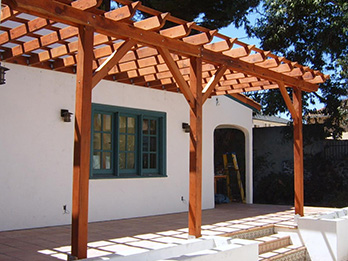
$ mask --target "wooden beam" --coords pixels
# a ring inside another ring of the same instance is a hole
[[[27,13],[75,26],[81,25],[93,27],[96,32],[113,37],[125,39],[126,38],[135,40],[136,42],[151,46],[166,48],[171,52],[190,57],[201,57],[205,62],[220,66],[223,64],[227,66],[231,69],[251,74],[257,77],[274,81],[282,81],[288,86],[300,88],[305,91],[316,91],[319,86],[306,80],[274,71],[278,68],[269,69],[250,62],[244,61],[238,58],[243,56],[247,56],[254,47],[246,45],[240,48],[236,48],[222,53],[211,50],[201,45],[194,45],[197,43],[203,43],[209,41],[215,33],[214,31],[196,35],[193,42],[190,37],[186,38],[190,43],[164,36],[159,33],[141,29],[130,24],[117,22],[111,18],[107,18],[108,14],[101,15],[91,12],[81,10],[60,2],[51,0],[37,0],[33,2],[32,0],[3,0],[3,2],[22,12]]]
[[[101,3],[103,1],[99,0],[76,0],[70,4],[72,5],[72,6],[79,9],[84,10],[95,7],[98,7]]]
[[[236,99],[250,106],[259,111],[261,110],[261,105],[253,100],[242,94],[238,93],[233,93],[235,94],[231,94],[229,95]]]
[[[188,55],[199,56],[200,54],[201,47],[188,44],[176,39],[165,37],[156,32],[148,31],[140,29],[125,23],[118,23],[106,17],[91,12],[80,10],[69,5],[51,0],[35,0],[34,2],[31,0],[3,0],[4,3],[19,11],[53,20],[59,22],[74,26],[78,26],[80,25],[93,27],[96,32],[113,37],[120,38],[127,38],[134,39],[135,41],[153,46],[158,46],[169,49],[173,51]]]
[[[72,256],[82,259],[87,257],[88,223],[88,192],[89,182],[90,160],[91,111],[92,91],[92,72],[93,50],[93,36],[94,32],[91,27],[80,26],[79,31],[78,51],[77,62],[76,85],[75,125],[74,159],[73,178],[73,189],[72,212]]]
[[[92,88],[94,88],[100,81],[102,79],[107,75],[111,68],[115,66],[126,53],[135,45],[135,41],[131,40],[127,40],[113,53],[105,60],[103,64],[99,66],[95,72],[95,73],[92,80]]]
[[[190,87],[195,98],[194,107],[191,107],[190,114],[190,126],[191,130],[190,135],[190,168],[189,201],[189,236],[200,237],[201,235],[202,211],[202,140],[203,142],[202,133],[202,120],[203,114],[202,109],[203,105],[202,100],[202,62],[200,58],[190,58]]]
[[[219,68],[209,81],[202,92],[203,92],[202,102],[204,105],[204,103],[210,96],[216,85],[224,74],[227,69],[228,68],[224,65],[223,65],[219,67]]]
[[[188,23],[171,27],[166,29],[160,30],[160,32],[159,33],[164,36],[171,38],[181,38],[186,36],[190,34],[192,26],[196,24],[193,22],[189,22],[191,23]]]
[[[297,118],[297,111],[296,111],[294,106],[283,82],[277,82],[280,91],[282,95],[287,107],[291,114],[293,119]]]
[[[162,14],[145,19],[134,23],[133,25],[138,28],[145,30],[158,30],[163,27],[166,21],[166,20],[170,14],[168,13],[162,13]]]
[[[275,68],[269,69],[268,68],[259,66],[255,64],[240,60],[240,59],[225,55],[226,51],[224,54],[205,49],[202,49],[202,59],[207,62],[214,64],[219,65],[225,64],[228,68],[232,70],[237,71],[272,81],[281,81],[288,86],[301,88],[302,90],[311,92],[313,91],[317,91],[318,85],[310,83],[294,77],[280,73],[274,71]]]
[[[303,163],[303,150],[302,117],[302,91],[298,88],[293,88],[293,100],[294,108],[296,112],[296,118],[293,117],[294,139],[294,190],[295,198],[294,196],[295,206],[295,214],[299,214],[300,216],[304,216],[304,185],[303,174],[304,170]]]
[[[137,1],[121,7],[115,9],[106,13],[105,12],[105,17],[106,17],[115,21],[127,20],[133,17],[137,9],[141,4],[139,1]]]
[[[183,77],[177,65],[173,59],[168,49],[160,47],[158,50],[160,53],[167,66],[175,79],[181,91],[184,95],[188,102],[191,108],[193,108],[195,103],[195,99],[190,88]]]

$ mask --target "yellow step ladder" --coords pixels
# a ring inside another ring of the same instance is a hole
[[[241,199],[243,203],[246,203],[245,199],[245,195],[243,185],[241,180],[241,176],[238,165],[237,158],[235,153],[224,153],[223,156],[224,169],[225,171],[227,183],[227,188],[228,198],[232,201],[231,181],[232,173],[230,173],[230,168],[232,168],[236,171],[236,175],[238,183]]]

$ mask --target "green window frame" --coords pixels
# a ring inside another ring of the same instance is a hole
[[[91,167],[90,176],[92,179],[103,178],[123,178],[146,177],[162,177],[166,176],[166,113],[162,112],[136,109],[114,106],[98,104],[92,104]]]

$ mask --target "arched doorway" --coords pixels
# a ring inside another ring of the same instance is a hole
[[[242,198],[241,193],[246,197],[246,170],[247,166],[246,161],[246,137],[243,131],[233,126],[218,126],[214,131],[214,169],[215,177],[214,175],[215,203],[242,202]],[[231,156],[232,152],[236,156],[240,178],[243,187],[242,193],[239,188],[238,184],[237,173]],[[227,166],[223,159],[224,155],[228,162]],[[228,174],[230,178],[226,178]]]

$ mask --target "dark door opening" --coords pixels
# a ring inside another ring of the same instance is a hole
[[[240,180],[243,186],[245,194],[245,170],[246,166],[245,155],[245,135],[241,130],[230,128],[222,128],[220,129],[215,129],[214,134],[214,165],[215,177],[214,175],[215,201],[216,204],[234,202],[242,202],[241,190],[239,188],[238,184],[237,173],[232,163],[231,152],[236,155],[240,176]],[[228,164],[224,163],[223,157],[224,154],[228,154]]]

